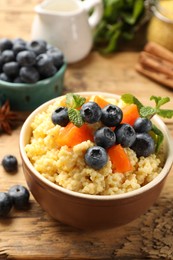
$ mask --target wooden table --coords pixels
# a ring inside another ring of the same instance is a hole
[[[126,225],[121,227],[103,231],[81,231],[53,220],[48,214],[41,209],[31,195],[30,201],[31,205],[29,211],[12,211],[8,218],[0,220],[0,259],[32,259],[36,260],[45,259],[51,260],[56,259],[173,259],[173,168],[167,179],[166,183],[158,201],[143,215],[134,221]],[[73,65],[69,65],[65,77],[65,85],[64,92],[86,91],[97,90],[120,94],[130,92],[137,96],[144,104],[149,104],[149,97],[152,95],[169,96],[172,100],[166,107],[173,108],[173,92],[169,89],[153,82],[137,73],[134,68],[138,58],[139,53],[134,51],[117,53],[108,57],[102,57],[97,52],[93,52],[84,60]],[[30,39],[30,30],[33,17],[33,6],[40,1],[36,0],[28,1],[26,0],[0,0],[0,38],[5,37],[13,38],[22,37],[26,39]],[[20,130],[20,126],[16,129],[14,129],[11,135],[1,133],[0,140],[0,161],[5,154],[13,154],[18,157],[19,165],[19,171],[13,175],[6,173],[0,164],[0,191],[7,191],[9,187],[15,184],[21,184],[26,185],[23,174],[18,145]],[[173,137],[173,120],[165,120],[166,123]]]

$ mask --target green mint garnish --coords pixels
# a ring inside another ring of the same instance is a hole
[[[140,109],[140,113],[142,117],[146,117],[151,118],[156,114],[160,116],[160,117],[167,118],[172,118],[173,114],[173,110],[163,109],[159,108],[170,101],[170,98],[168,97],[163,97],[165,98],[155,96],[151,96],[150,99],[150,100],[154,100],[155,102],[155,106],[154,108],[150,107],[143,107]]]
[[[172,118],[173,116],[173,110],[165,109],[161,109],[159,108],[170,101],[170,98],[168,97],[163,98],[154,96],[151,96],[150,100],[154,100],[156,104],[155,110],[155,114],[157,114],[162,117],[165,118]]]
[[[156,104],[156,105],[159,109],[160,107],[161,106],[169,102],[170,100],[170,98],[169,97],[165,97],[165,98],[154,96],[152,96],[151,95],[150,100],[154,100]]]
[[[141,107],[140,112],[141,117],[147,118],[151,118],[155,113],[156,112],[155,109],[149,106],[143,107],[145,106]]]
[[[122,100],[127,104],[136,104],[139,110],[140,110],[141,107],[143,107],[143,104],[134,96],[130,94],[123,94],[121,97]]]
[[[148,106],[144,106],[136,97],[130,94],[125,94],[121,96],[121,98],[125,103],[130,104],[136,104],[138,108],[140,116],[146,118],[150,119],[156,114],[164,118],[172,118],[173,116],[173,110],[165,109],[163,109],[159,108],[170,101],[170,98],[168,97],[151,96],[150,99],[151,100],[155,101],[155,107]],[[163,133],[153,124],[151,132],[151,136],[152,134],[156,143],[156,152],[158,151],[161,144],[163,140]]]
[[[155,107],[145,106],[134,96],[130,94],[125,94],[121,96],[121,98],[125,103],[130,104],[136,104],[139,110],[140,116],[143,117],[151,118],[156,114],[162,117],[167,118],[172,118],[173,116],[173,110],[165,109],[163,109],[159,108],[170,101],[170,98],[168,97],[163,97],[165,98],[155,96],[151,96],[150,99],[155,101]]]
[[[85,98],[79,95],[71,93],[68,93],[66,96],[66,103],[67,107],[76,109],[77,108],[78,108],[84,104],[86,100]]]
[[[80,127],[84,124],[82,123],[84,123],[79,110],[76,109],[80,107],[85,103],[86,100],[87,99],[77,94],[69,93],[66,96],[66,105],[68,109],[68,115],[70,120],[75,126]]]
[[[157,153],[157,151],[159,151],[160,146],[163,141],[164,137],[162,132],[153,124],[152,126],[151,135],[155,134],[154,135],[156,136],[152,139],[154,139],[156,144],[156,148],[155,148]]]
[[[82,118],[80,114],[80,111],[76,109],[72,108],[68,108],[68,115],[70,120],[75,126],[80,127],[84,124],[82,123],[84,123]]]

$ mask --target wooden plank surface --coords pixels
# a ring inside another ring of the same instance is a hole
[[[30,203],[30,208],[26,211],[17,211],[13,210],[8,218],[0,221],[0,259],[31,259],[35,260],[40,259],[46,259],[50,260],[57,259],[173,259],[173,223],[172,219],[173,213],[173,168],[168,177],[165,185],[160,197],[154,206],[148,210],[148,212],[129,224],[118,228],[102,231],[83,231],[75,229],[53,220],[47,213],[45,213],[31,196]],[[102,57],[96,52],[92,52],[86,59],[80,62],[69,66],[65,75],[65,84],[64,93],[68,92],[97,90],[120,94],[131,92],[141,99],[145,104],[149,103],[149,98],[152,94],[163,96],[169,96],[172,100],[166,107],[173,108],[173,93],[170,89],[164,87],[138,74],[134,68],[138,58],[139,52],[125,52],[117,53],[108,57]],[[33,7],[39,1],[35,0],[30,1],[24,0],[0,0],[0,38],[5,37],[13,38],[22,37],[26,39],[30,39],[30,28],[34,14]],[[19,169],[17,173],[13,175],[6,173],[0,164],[0,191],[6,191],[12,184],[21,184],[26,185],[23,174],[18,145],[20,130],[20,126],[13,130],[12,135],[0,134],[0,160],[7,154],[11,153],[18,157],[19,165]],[[173,137],[173,120],[165,120],[166,123]]]

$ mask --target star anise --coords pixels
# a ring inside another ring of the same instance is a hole
[[[10,111],[10,104],[8,100],[0,107],[0,126],[1,130],[7,133],[7,134],[11,134],[12,130],[13,123],[14,125],[18,117],[18,114],[12,111]]]

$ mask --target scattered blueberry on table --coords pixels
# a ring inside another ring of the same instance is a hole
[[[8,215],[12,208],[13,204],[12,205],[12,200],[9,194],[5,192],[0,192],[0,217],[4,217]]]
[[[28,190],[25,186],[19,185],[14,185],[7,191],[9,192],[0,192],[0,217],[5,217],[9,214],[13,207],[17,209],[18,210],[23,210],[27,208],[29,204],[29,200],[30,194]]]
[[[61,50],[49,44],[43,40],[34,40],[28,42],[20,38],[12,40],[4,38],[0,40],[0,80],[9,82],[18,83],[35,83],[40,80],[45,79],[54,75],[57,73],[64,63],[64,56]]]
[[[27,208],[29,204],[29,200],[30,194],[28,190],[25,186],[17,184],[18,185],[11,186],[7,192],[0,192],[0,217],[5,217],[9,214],[13,207],[18,210],[22,210]],[[18,162],[17,158],[13,155],[9,154],[10,155],[5,155],[2,159],[1,164],[5,171],[9,173],[13,173],[17,171],[18,167]]]
[[[30,196],[29,192],[27,188],[21,185],[16,185],[12,186],[8,191],[8,195],[9,194],[12,200],[13,204],[13,205],[15,208],[20,210],[21,209],[25,209],[27,207],[29,200],[29,196]]]
[[[2,160],[2,165],[5,170],[5,171],[10,172],[16,172],[18,167],[18,163],[17,158],[13,155],[5,155]]]

